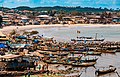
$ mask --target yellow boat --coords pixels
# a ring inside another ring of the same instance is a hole
[[[0,33],[0,41],[5,41],[9,40],[9,38],[1,32]]]

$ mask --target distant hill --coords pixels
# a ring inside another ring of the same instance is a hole
[[[2,11],[2,9],[6,10],[10,10],[10,8],[4,7],[5,8],[1,7],[0,6],[0,11]]]
[[[66,7],[56,6],[54,7],[38,7],[34,8],[34,10],[39,11],[47,11],[52,10],[61,11],[70,12],[74,11],[81,12],[100,12],[109,11],[113,11],[106,8],[104,9],[98,8],[84,7],[85,8],[78,6],[80,7]]]
[[[20,11],[25,10],[33,10],[33,8],[26,6],[18,6],[20,7],[13,8],[11,9],[22,10]]]
[[[37,11],[49,11],[54,10],[59,11],[70,12],[74,11],[81,12],[101,12],[110,11],[114,11],[116,10],[104,8],[99,7],[101,8],[86,7],[79,7],[81,6],[75,7],[64,7],[60,6],[48,7],[36,7],[32,8],[27,6],[18,6],[20,7],[13,8],[11,9],[20,10],[24,10]],[[0,6],[0,11],[2,9]],[[8,9],[10,8],[5,8]],[[117,11],[118,11],[118,10],[117,9]]]
[[[114,11],[106,8],[102,9],[103,8],[98,8],[84,7],[79,7],[81,6],[75,7],[64,7],[60,6],[48,7],[38,7],[32,8],[25,6],[21,6],[13,9],[22,10],[27,10],[40,11],[48,11],[52,10],[61,11],[70,12],[74,11],[83,12],[99,12],[110,11]]]

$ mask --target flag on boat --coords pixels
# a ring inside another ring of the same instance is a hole
[[[79,29],[78,31],[77,29],[77,33],[80,33]]]

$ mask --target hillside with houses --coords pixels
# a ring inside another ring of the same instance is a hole
[[[89,8],[91,7],[87,8],[88,7],[83,8],[79,6],[80,7],[62,7],[58,6],[52,7],[38,7],[32,8],[24,6],[20,6],[22,7],[13,8],[9,8],[1,7],[0,10],[1,8],[0,15],[1,15],[3,19],[3,23],[1,23],[5,26],[12,25],[21,25],[19,26],[26,25],[34,25],[51,24],[119,24],[120,22],[120,14],[119,9],[116,10],[104,8],[105,9],[99,8]]]

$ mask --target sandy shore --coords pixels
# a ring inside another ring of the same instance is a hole
[[[4,27],[1,29],[0,30],[2,32],[5,34],[7,34],[11,32],[13,30],[17,30],[18,32],[21,31],[33,29],[38,28],[45,28],[58,27],[68,27],[64,25],[27,25],[25,26],[8,26]]]
[[[103,27],[116,26],[120,26],[120,24],[69,24],[71,25],[67,24],[64,25],[60,24],[53,24],[49,25],[33,25],[19,26],[7,26],[2,28],[4,29],[0,29],[0,31],[1,31],[5,34],[6,34],[10,33],[13,29],[19,31],[32,29],[39,28],[47,28],[60,27],[72,27],[77,26],[90,27]]]

